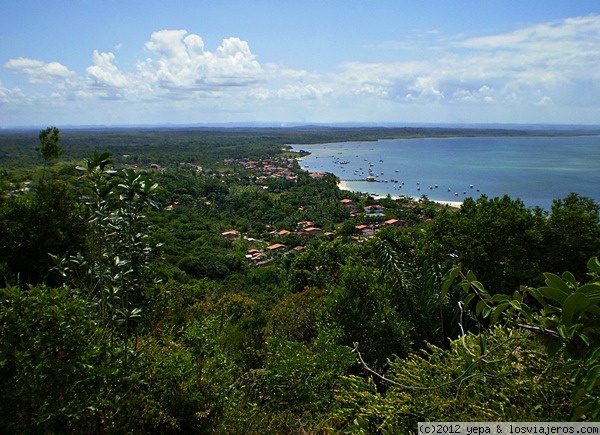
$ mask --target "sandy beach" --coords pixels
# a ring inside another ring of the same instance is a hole
[[[338,183],[338,188],[341,190],[351,190],[348,187],[347,182],[343,180],[340,180]]]
[[[460,208],[462,205],[462,201],[442,201],[430,200],[442,205],[446,205],[452,207]],[[351,191],[347,184],[346,180],[340,180],[338,183],[338,189],[343,190]],[[387,197],[386,195],[381,195],[379,196],[375,195],[371,195],[375,199],[381,199]],[[391,199],[399,199],[405,196],[397,195],[391,195]],[[412,200],[419,200],[419,197],[413,197]],[[366,192],[361,192],[366,194]]]

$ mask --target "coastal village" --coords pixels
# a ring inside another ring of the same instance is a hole
[[[223,239],[245,239],[253,246],[247,250],[246,258],[250,266],[258,267],[270,264],[279,256],[295,255],[307,249],[307,245],[288,246],[285,242],[287,237],[295,234],[305,241],[317,238],[332,239],[343,236],[336,231],[324,231],[311,221],[301,221],[291,228],[270,231],[268,239],[264,240],[255,239],[235,228],[228,229],[220,234]],[[217,178],[239,175],[235,168],[240,167],[252,174],[249,178],[251,183],[267,190],[269,180],[281,179],[291,183],[297,183],[300,169],[296,158],[269,157],[255,160],[227,158],[223,160],[223,165],[234,167],[233,171],[211,171],[192,163],[182,162],[178,166],[192,169],[200,174]],[[408,222],[395,216],[395,210],[390,210],[381,204],[381,198],[374,198],[366,194],[360,194],[366,198],[371,198],[370,205],[360,206],[355,199],[345,197],[339,202],[349,211],[349,218],[357,220],[352,238],[360,242],[373,236],[384,227],[404,227],[411,226]],[[406,211],[417,211],[423,200],[400,196],[398,200],[402,202],[402,209]],[[307,172],[312,179],[319,180],[330,174],[323,172]],[[146,167],[152,171],[161,171],[165,169],[158,164],[152,163]],[[164,207],[165,211],[170,211],[180,206],[180,202],[176,201]],[[433,218],[425,214],[417,214],[419,221],[428,222]],[[212,205],[206,198],[197,198],[208,206]],[[28,183],[21,187],[21,191],[29,191]],[[139,170],[138,165],[128,165],[129,168]],[[343,189],[345,184],[338,182],[338,186]],[[8,191],[6,195],[13,195],[14,191]]]
[[[307,249],[307,245],[289,246],[284,243],[287,236],[296,235],[305,241],[317,238],[332,239],[343,236],[336,231],[324,231],[311,221],[300,221],[292,228],[270,231],[268,240],[256,240],[234,227],[221,233],[221,238],[230,240],[245,239],[253,246],[247,250],[246,258],[250,266],[258,267],[271,264],[277,256],[295,255]],[[394,216],[394,210],[389,210],[381,204],[381,198],[374,198],[366,194],[359,194],[371,200],[369,205],[360,206],[355,199],[346,197],[340,200],[340,204],[348,210],[350,218],[358,220],[351,237],[360,242],[373,236],[384,227],[406,227],[411,225],[407,221]],[[240,167],[251,173],[250,182],[266,190],[269,180],[282,179],[295,184],[298,180],[298,171],[305,171],[299,168],[296,158],[269,157],[255,160],[227,158],[222,161],[225,166]],[[193,163],[181,162],[178,166],[190,168],[200,174],[217,178],[239,174],[235,171],[210,171]],[[402,209],[406,211],[415,211],[419,209],[423,200],[400,196],[398,200],[402,202]],[[330,174],[323,172],[307,172],[312,179],[319,180]],[[162,171],[166,169],[155,163],[150,163],[146,168],[152,171]],[[175,201],[164,208],[165,211],[170,211],[180,206],[179,202]],[[425,214],[418,214],[418,219],[423,222],[428,222],[433,218]],[[30,191],[29,183],[24,183],[21,187],[20,192]],[[197,198],[206,205],[212,205],[206,198]],[[127,165],[127,167],[135,170],[142,169],[136,165]],[[16,191],[10,190],[4,193],[8,196],[13,195]],[[337,183],[343,189],[344,183]]]
[[[253,246],[247,250],[246,259],[251,266],[258,267],[271,264],[277,256],[294,255],[307,249],[306,245],[288,247],[284,242],[289,235],[294,234],[306,241],[316,238],[332,239],[339,236],[336,231],[324,231],[311,221],[296,222],[295,228],[282,229],[270,231],[268,240],[257,240],[235,228],[228,229],[220,234],[223,239],[245,239]],[[357,219],[357,223],[354,227],[354,233],[351,237],[360,242],[375,235],[381,229],[387,227],[405,227],[410,226],[408,222],[393,216],[381,203],[374,199],[374,203],[360,207],[356,200],[346,197],[339,202],[348,210],[350,218]],[[284,179],[293,182],[298,182],[298,170],[297,160],[292,158],[271,157],[254,160],[246,159],[224,159],[223,164],[230,166],[240,166],[253,173],[251,178],[252,182],[264,189],[268,189],[266,181],[274,179]],[[422,199],[417,200],[410,198],[401,197],[403,208],[410,210],[417,208]],[[309,177],[318,180],[329,174],[322,172],[308,172]],[[425,215],[419,215],[420,219],[425,222],[430,221],[432,217]],[[215,175],[224,177],[224,171]]]
[[[273,257],[277,254],[281,254],[286,255],[290,253],[296,254],[307,249],[307,246],[297,246],[291,249],[277,240],[282,240],[287,236],[294,233],[305,239],[320,237],[331,239],[337,236],[335,231],[325,232],[322,229],[315,227],[313,222],[309,221],[297,222],[297,227],[294,231],[284,230],[270,232],[271,238],[270,242],[267,242],[248,237],[237,230],[233,229],[221,233],[221,237],[225,239],[235,239],[244,238],[257,246],[268,245],[263,248],[252,248],[248,249],[246,257],[251,266],[261,266],[269,264],[273,262]],[[355,226],[356,232],[355,239],[360,240],[374,236],[379,229],[386,226],[397,227],[402,227],[407,226],[406,222],[395,218],[391,218],[384,221],[370,224],[360,224]],[[354,201],[346,198],[341,201],[349,207],[355,207]],[[384,208],[379,205],[376,209],[377,215],[383,216]],[[366,207],[365,213],[370,214],[372,207]]]

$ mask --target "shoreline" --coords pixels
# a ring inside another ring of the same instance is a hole
[[[463,202],[461,201],[450,201],[438,200],[428,199],[431,201],[444,206],[459,208],[462,206]],[[343,190],[353,192],[349,187],[345,180],[339,180],[337,185],[340,190]],[[391,198],[395,200],[403,198],[410,198],[417,201],[421,198],[415,197],[409,197],[402,195],[390,195]],[[357,192],[359,193],[371,196],[375,199],[379,200],[387,197],[387,195],[371,195],[367,192]]]

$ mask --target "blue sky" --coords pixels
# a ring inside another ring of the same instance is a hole
[[[18,0],[0,6],[0,127],[33,126],[218,123],[225,122],[320,123],[350,122],[379,123],[537,123],[600,124],[600,4],[595,0],[446,1],[410,0],[333,1],[134,0]]]

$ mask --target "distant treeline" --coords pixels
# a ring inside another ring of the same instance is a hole
[[[85,158],[92,150],[101,149],[110,152],[118,163],[120,156],[128,156],[125,160],[131,162],[130,156],[134,157],[135,162],[143,164],[152,162],[164,165],[193,157],[196,164],[208,164],[224,158],[256,158],[278,152],[285,144],[309,144],[350,141],[371,141],[385,139],[434,137],[464,137],[596,135],[600,132],[595,130],[553,130],[454,128],[423,128],[409,127],[397,128],[375,127],[340,127],[305,126],[286,128],[211,128],[207,127],[181,128],[113,128],[61,129],[61,142],[66,151],[63,159],[78,160]],[[37,140],[38,130],[5,130],[0,132],[0,169],[12,169],[26,167],[40,163],[41,158],[34,150]]]

